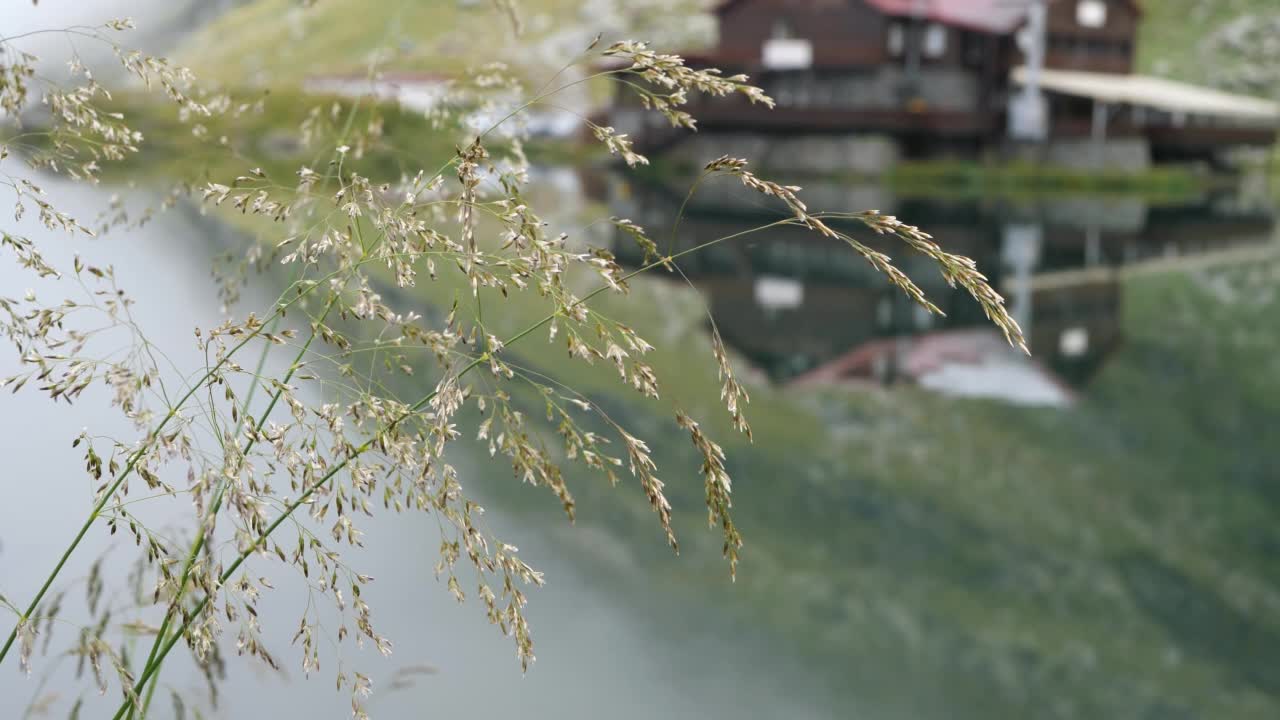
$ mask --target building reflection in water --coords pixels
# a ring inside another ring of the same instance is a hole
[[[880,188],[830,184],[805,187],[811,207],[876,208],[927,229],[948,251],[973,257],[1004,296],[1028,337],[1032,358],[1010,351],[966,292],[948,287],[931,262],[900,244],[854,227],[855,236],[891,256],[946,314],[943,318],[925,313],[846,247],[794,227],[781,227],[707,249],[681,260],[681,269],[705,296],[727,343],[777,383],[866,382],[889,384],[911,382],[954,394],[990,396],[1031,404],[1067,405],[1123,340],[1123,279],[1129,274],[1238,259],[1270,250],[1274,238],[1272,213],[1214,197],[1175,206],[1153,205],[1139,198],[1088,197],[1043,199],[1021,202],[899,198]],[[687,208],[674,244],[677,251],[778,219],[779,209],[726,183],[703,190]],[[684,194],[659,184],[637,184],[609,175],[592,184],[609,199],[614,214],[642,223],[655,238],[667,236]],[[628,237],[618,236],[613,249],[621,262],[635,266],[643,257]]]

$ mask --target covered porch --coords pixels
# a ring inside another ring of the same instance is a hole
[[[1094,167],[1107,167],[1110,149],[1120,146],[1131,148],[1140,143],[1155,159],[1217,159],[1225,151],[1245,147],[1269,147],[1275,143],[1280,120],[1280,103],[1150,76],[1044,69],[1033,74],[1022,66],[1013,71],[1013,83],[1024,88],[1029,84],[1046,95],[1049,142],[1070,145],[1082,164]]]

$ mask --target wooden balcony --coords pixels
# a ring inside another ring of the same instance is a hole
[[[922,109],[918,110],[846,107],[777,107],[773,109],[736,103],[713,102],[698,105],[692,112],[699,120],[699,127],[705,130],[730,131],[803,132],[882,132],[896,135],[915,134],[954,138],[972,138],[992,135],[1000,129],[999,116],[990,112]]]

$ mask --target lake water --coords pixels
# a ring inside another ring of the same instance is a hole
[[[414,687],[378,695],[371,708],[381,717],[411,717],[425,705],[442,716],[617,717],[1019,717],[1020,708],[1053,705],[1055,718],[1117,712],[1268,711],[1280,696],[1258,668],[1277,660],[1276,621],[1274,431],[1265,422],[1276,401],[1257,395],[1258,377],[1236,378],[1205,343],[1247,343],[1250,363],[1277,341],[1273,332],[1248,330],[1249,318],[1270,308],[1263,281],[1237,275],[1274,266],[1272,219],[1265,207],[1213,196],[1174,206],[1131,200],[1077,198],[1028,204],[902,198],[882,189],[832,186],[813,190],[823,200],[895,212],[931,229],[949,249],[974,255],[1010,297],[1036,348],[1034,373],[1001,364],[984,370],[1009,384],[1066,388],[1051,398],[938,371],[938,366],[974,364],[973,344],[946,351],[921,373],[914,350],[929,338],[964,335],[983,325],[971,307],[936,282],[924,286],[951,314],[936,320],[915,312],[842,249],[785,232],[724,246],[683,265],[753,380],[756,444],[728,443],[747,548],[739,582],[729,585],[711,538],[696,527],[700,488],[683,438],[625,391],[596,396],[615,416],[646,429],[669,481],[688,550],[678,559],[667,554],[635,488],[596,492],[580,477],[580,524],[570,530],[542,494],[520,489],[478,449],[453,456],[489,508],[491,526],[549,576],[530,604],[539,660],[523,678],[509,646],[472,605],[456,606],[432,573],[437,535],[420,517],[379,516],[355,562],[377,580],[368,596],[381,631],[396,640],[391,661],[347,650],[344,658],[386,688],[403,667],[433,667]],[[92,391],[72,409],[24,392],[4,399],[9,482],[0,512],[0,587],[21,602],[82,519],[90,493],[68,441],[81,429],[127,436],[128,430]],[[138,321],[180,368],[199,366],[191,331],[222,317],[209,267],[215,256],[246,241],[219,220],[182,205],[140,229],[91,240],[52,235],[28,220],[19,227],[65,263],[73,252],[114,267],[138,303]],[[264,717],[279,712],[341,718],[348,713],[326,670],[307,685],[291,660],[283,677],[233,657],[215,717]],[[673,358],[690,378],[708,372],[700,307],[682,281],[659,279],[636,286],[634,325],[682,348]],[[683,248],[761,222],[772,210],[713,189],[690,210],[674,242]],[[0,714],[16,718],[32,698],[55,692],[66,711],[70,664],[43,658],[34,677],[0,674]],[[1208,332],[1167,343],[1170,326],[1141,327],[1163,301],[1191,327],[1217,322],[1223,309],[1186,307],[1187,298],[1225,296],[1244,341]],[[611,213],[657,222],[673,201],[664,188],[605,178]],[[273,578],[282,588],[263,604],[272,650],[285,659],[303,588]],[[73,584],[101,551],[117,576],[126,573],[129,550],[98,527],[65,577]],[[116,191],[45,181],[58,203],[90,216]],[[555,171],[559,192],[600,196],[601,178]],[[199,688],[198,676],[184,660],[168,670],[165,681],[180,692]],[[171,530],[192,512],[182,501],[157,506],[152,521]],[[3,265],[3,287],[53,290]],[[695,409],[714,417],[714,383],[707,383]],[[1204,673],[1225,678],[1202,687],[1180,684]],[[864,366],[840,361],[885,345]],[[90,696],[84,709],[97,712],[113,701]],[[134,206],[156,200],[133,192]],[[812,374],[835,363],[837,375]]]
[[[1153,272],[1245,262],[1254,257],[1267,257],[1274,246],[1274,217],[1267,195],[1247,199],[1234,189],[1171,199],[1149,199],[1133,194],[958,198],[896,192],[881,186],[816,182],[807,184],[805,197],[817,208],[876,209],[922,227],[939,239],[947,251],[971,257],[1007,298],[1011,312],[1027,336],[1037,362],[1066,385],[1083,386],[1123,341],[1122,300],[1124,278]],[[843,244],[818,242],[803,228],[787,227],[708,249],[683,263],[684,274],[704,293],[726,339],[774,380],[787,381],[843,373],[843,377],[889,382],[914,378],[909,364],[920,343],[948,337],[968,337],[964,347],[973,348],[972,330],[988,327],[980,307],[961,289],[949,289],[926,257],[906,253],[903,244],[861,236],[862,240],[900,260],[906,270],[947,315],[941,317],[925,312]],[[679,252],[786,216],[781,208],[739,191],[731,179],[702,189],[687,206],[678,237],[666,244]],[[616,176],[600,184],[614,211],[652,227],[667,227],[683,205],[688,182],[629,182]],[[637,246],[624,240],[614,249],[633,265],[644,259]],[[865,228],[853,223],[854,235],[868,236]]]
[[[356,563],[378,580],[367,596],[385,633],[394,637],[397,651],[389,662],[368,651],[345,658],[385,686],[400,668],[430,666],[436,673],[418,681],[418,688],[380,695],[371,706],[382,717],[410,717],[425,704],[445,718],[473,712],[485,718],[516,713],[537,717],[592,718],[606,712],[613,717],[826,717],[826,706],[800,671],[769,672],[777,663],[763,633],[728,634],[716,608],[632,571],[630,540],[587,528],[573,535],[556,529],[564,520],[546,524],[504,514],[499,506],[487,519],[496,532],[518,543],[529,560],[548,575],[549,587],[534,593],[529,614],[536,624],[538,661],[533,672],[522,677],[510,643],[488,626],[475,603],[459,607],[432,574],[439,541],[436,526],[424,518],[380,517]],[[75,407],[56,406],[29,391],[4,398],[5,433],[0,446],[9,457],[5,501],[0,506],[0,584],[6,597],[23,603],[82,521],[90,498],[79,453],[67,452],[72,438],[84,427],[96,434],[130,437],[128,425],[106,405],[107,393],[90,391]],[[138,230],[79,240],[46,231],[32,219],[5,228],[37,240],[52,260],[65,266],[76,253],[88,263],[116,267],[120,284],[137,300],[137,322],[180,369],[202,367],[191,330],[216,324],[222,316],[210,269],[216,256],[245,241],[221,223],[183,206]],[[265,717],[280,712],[337,718],[348,715],[343,697],[332,692],[331,669],[307,686],[293,661],[281,678],[251,664],[232,661],[215,718]],[[19,717],[32,699],[57,694],[53,707],[66,711],[79,684],[69,678],[70,662],[42,658],[32,679],[11,671],[0,676],[0,717]],[[130,544],[112,539],[98,526],[65,572],[72,599],[80,595],[89,563],[105,552],[108,578],[127,574]],[[263,613],[280,612],[283,620],[266,626],[273,650],[287,657],[298,605],[306,602],[305,590],[284,584],[280,595],[265,602]],[[91,218],[114,193],[43,177],[41,183],[58,205]],[[5,291],[30,287],[42,295],[60,291],[6,263],[0,271]],[[192,509],[180,501],[161,506],[149,516],[164,533],[189,520]],[[199,687],[198,675],[179,664],[168,680],[179,690]],[[452,459],[479,479],[489,474],[479,453]],[[99,713],[118,700],[86,692],[85,712]],[[156,203],[156,198],[136,192],[128,198],[136,208]],[[243,299],[246,308],[268,304],[266,296],[250,294]],[[593,563],[612,562],[611,574],[588,573]],[[0,366],[6,376],[17,368],[9,352]],[[169,698],[162,698],[157,718],[170,714]],[[740,680],[746,672],[758,678],[745,686]]]

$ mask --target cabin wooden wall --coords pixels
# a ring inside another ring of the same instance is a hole
[[[863,0],[734,0],[721,6],[719,14],[720,41],[716,57],[721,63],[748,66],[760,63],[762,46],[771,38],[780,21],[786,24],[795,36],[812,42],[815,67],[873,66],[903,60],[889,56],[886,40],[890,23],[901,23],[907,30],[907,43],[920,42],[921,26],[907,19],[886,17]],[[1104,0],[1108,7],[1106,24],[1099,28],[1084,27],[1077,22],[1077,0],[1053,0],[1048,7],[1048,44],[1045,63],[1049,68],[1114,73],[1133,72],[1137,31],[1142,14],[1134,0]],[[966,65],[965,44],[974,33],[950,26],[945,56],[923,60],[925,65]]]
[[[1137,30],[1142,15],[1133,0],[1106,0],[1108,8],[1106,25],[1099,28],[1083,27],[1077,21],[1077,0],[1056,0],[1048,5],[1048,32],[1045,63],[1047,67],[1055,69],[1127,74],[1133,72]]]
[[[717,59],[723,62],[746,65],[758,64],[763,44],[773,36],[775,26],[780,20],[786,22],[795,36],[812,41],[815,66],[877,65],[887,60],[886,43],[886,18],[860,0],[737,0],[723,7],[719,13],[720,38]]]

